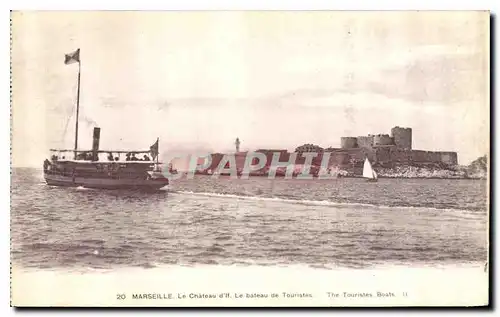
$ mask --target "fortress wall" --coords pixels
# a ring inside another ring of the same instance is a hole
[[[349,163],[350,165],[353,161],[355,162],[359,162],[363,160],[364,160],[364,156],[363,152],[364,152],[362,148],[358,148],[360,149],[355,149],[347,151],[346,152],[348,156]]]
[[[312,163],[313,165],[317,165],[317,166],[321,165],[322,159],[323,159],[323,155],[324,153],[322,152],[317,154],[319,155],[318,156],[314,158],[313,159]]]
[[[363,154],[361,158],[362,161],[366,160],[365,159],[365,157],[369,157],[367,158],[372,162],[377,162],[376,150],[372,148],[368,148],[370,149],[362,149]]]
[[[456,165],[458,161],[456,152],[437,152],[418,150],[412,150],[399,148],[395,146],[377,146],[379,147],[367,148],[332,149],[328,163],[328,167],[348,168],[357,167],[361,166],[366,156],[372,163],[376,163],[393,166],[395,164],[408,165],[431,164],[442,163],[450,165]],[[268,168],[271,164],[274,153],[280,153],[279,162],[288,162],[289,158],[292,153],[286,151],[266,150],[258,150],[258,152],[264,153],[266,157],[266,165],[263,169]],[[220,163],[224,155],[223,153],[215,153],[210,155],[212,156],[212,162],[210,167],[205,170],[211,169],[215,170]],[[240,153],[236,155],[236,164],[238,169],[243,169],[246,158],[248,153]],[[313,159],[313,165],[321,165],[324,153],[318,153],[317,157]],[[297,155],[296,164],[305,164],[305,157],[301,155]]]
[[[411,151],[397,148],[391,150],[391,161],[395,163],[405,164],[409,164],[409,163],[411,159]]]
[[[418,150],[411,150],[398,148],[394,146],[384,146],[382,147],[376,147],[372,149],[363,148],[349,149],[343,149],[335,151],[332,151],[329,161],[329,166],[348,168],[352,167],[352,164],[359,166],[363,162],[366,156],[372,163],[387,164],[394,164],[411,165],[418,164],[441,163],[452,165],[457,165],[457,152],[437,152]]]
[[[458,163],[457,156],[457,152],[440,152],[430,151],[412,150],[411,155],[412,161],[418,163],[444,163],[450,165],[455,165]]]
[[[389,134],[379,134],[374,136],[373,137],[373,145],[376,146],[393,145],[394,143],[393,138],[388,135]]]
[[[288,162],[290,159],[291,153],[287,152],[280,151],[279,154],[280,152],[279,161],[282,162]],[[272,154],[271,156],[271,162],[272,160]],[[269,163],[270,165],[270,161],[268,161]]]
[[[305,164],[305,160],[306,160],[305,156],[299,155],[297,155],[295,162],[297,164]]]
[[[259,150],[255,152],[258,152],[263,153],[266,157],[266,166],[270,166],[271,164],[273,159],[274,153],[278,153],[280,154],[279,159],[280,162],[287,162],[290,158],[291,153],[285,150]]]
[[[392,157],[391,152],[392,152],[392,148],[390,147],[378,147],[380,148],[376,148],[375,153],[376,151],[376,161],[382,163],[387,163],[391,161]]]
[[[341,167],[349,164],[350,157],[348,153],[345,151],[332,151],[329,159],[328,166],[339,167]]]
[[[372,136],[358,136],[357,139],[357,143],[358,147],[363,148],[370,148],[373,146],[374,142],[374,137]]]
[[[444,163],[450,165],[457,165],[457,152],[437,152],[433,151],[413,150],[395,149],[391,151],[391,161],[404,164],[421,163]],[[378,152],[378,156],[380,157],[382,152]]]
[[[395,163],[408,165],[428,163],[443,163],[451,165],[457,165],[457,152],[437,152],[418,150],[401,149],[394,146],[384,146],[382,147],[376,147],[372,149],[363,148],[349,149],[343,149],[331,152],[331,155],[329,161],[329,166],[344,167],[351,167],[353,162],[356,164],[363,162],[366,156],[372,163],[391,164]],[[317,165],[321,163],[321,159],[318,159]]]
[[[430,162],[436,163],[441,162],[441,156],[439,152],[435,152],[429,151],[427,153],[427,161]]]
[[[346,151],[346,152],[348,156],[349,165],[353,163],[358,164],[362,163],[365,159],[367,156],[370,161],[375,162],[376,160],[376,153],[374,149],[370,148],[359,148],[355,149],[351,149]]]
[[[441,154],[440,155],[441,162],[452,165],[456,165],[458,164],[458,160],[457,153],[455,152],[437,152]]]
[[[318,165],[318,167],[321,163],[323,158],[323,152],[321,152],[317,153],[317,156],[312,159],[312,165]],[[305,164],[306,158],[307,157],[300,154],[298,154],[295,160],[295,164]],[[288,157],[282,157],[284,158],[279,161],[287,162],[290,158],[289,155]],[[335,155],[332,153],[330,157],[330,158]]]
[[[414,162],[428,162],[430,158],[427,151],[417,150],[412,150],[410,153],[411,160]]]

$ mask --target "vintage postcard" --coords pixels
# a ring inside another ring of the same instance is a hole
[[[246,307],[307,306],[312,307],[483,306],[489,304],[489,289],[490,13],[485,11],[406,11],[393,12],[345,11],[102,11],[16,11],[11,13],[12,148],[11,155],[11,306],[85,306]]]

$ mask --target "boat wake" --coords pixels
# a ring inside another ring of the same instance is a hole
[[[273,197],[230,194],[205,192],[181,191],[172,190],[170,193],[175,194],[201,196],[219,198],[231,198],[245,200],[254,200],[261,201],[280,202],[314,206],[330,206],[340,208],[351,208],[356,207],[360,208],[383,209],[391,209],[412,210],[424,208],[428,210],[441,211],[452,211],[470,214],[472,210],[449,208],[440,208],[424,206],[415,206],[393,205],[379,205],[363,203],[347,202],[338,202],[327,200],[313,200],[301,199],[285,198],[277,196]],[[473,215],[476,212],[472,211]]]

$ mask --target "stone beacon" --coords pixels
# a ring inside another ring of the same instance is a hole
[[[235,141],[235,148],[237,153],[240,152],[240,145],[241,143],[238,137],[237,137]]]

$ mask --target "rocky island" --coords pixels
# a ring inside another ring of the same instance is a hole
[[[452,151],[434,151],[416,150],[412,148],[412,129],[396,126],[391,129],[391,134],[382,134],[352,137],[353,136],[344,136],[340,138],[341,148],[329,147],[325,148],[312,144],[305,144],[297,147],[293,153],[283,149],[259,149],[253,152],[240,152],[240,138],[235,139],[236,150],[233,154],[237,172],[242,171],[248,156],[256,152],[260,153],[261,157],[265,157],[265,164],[258,170],[250,174],[256,176],[267,176],[272,164],[279,164],[277,176],[284,176],[286,167],[292,165],[296,176],[307,166],[311,174],[318,175],[322,169],[327,170],[329,174],[341,177],[361,177],[363,164],[366,158],[371,162],[379,177],[386,178],[443,178],[458,179],[487,178],[487,161],[486,156],[479,158],[467,166],[458,165],[457,153]],[[223,168],[228,168],[231,162],[225,159],[226,153],[212,153],[211,158],[211,164],[197,173],[202,174],[211,174]]]

